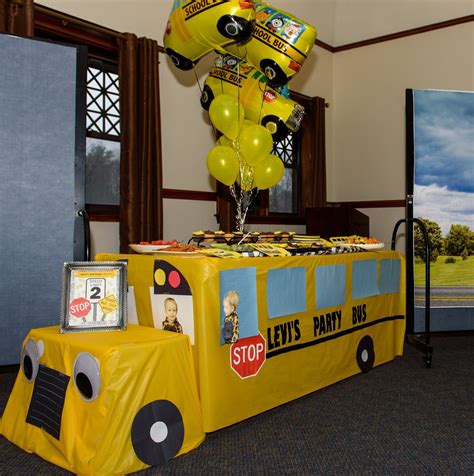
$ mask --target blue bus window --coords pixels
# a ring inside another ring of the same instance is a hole
[[[374,259],[370,260],[354,261],[352,265],[352,299],[357,299],[365,297],[374,296],[379,294],[377,268],[377,260]]]
[[[256,278],[256,267],[221,270],[219,276],[220,325],[222,330],[225,321],[226,313],[230,310],[237,314],[239,327],[239,339],[258,335],[258,320]],[[220,343],[224,345],[224,336],[221,330]],[[229,303],[232,304],[232,308],[228,308]],[[226,303],[226,308],[223,307]]]
[[[400,292],[400,259],[383,259],[380,263],[380,282],[379,286],[381,294],[398,293]]]
[[[346,264],[339,264],[335,265],[320,266],[316,267],[316,309],[323,309],[338,306],[345,304],[346,298]]]
[[[294,267],[292,268],[287,268],[269,269],[267,277],[267,305],[269,318],[274,318],[306,311],[306,267]]]

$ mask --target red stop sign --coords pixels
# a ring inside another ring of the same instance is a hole
[[[91,308],[91,304],[89,300],[85,298],[81,297],[72,300],[69,306],[69,313],[73,316],[78,318],[86,316],[89,312]]]
[[[266,341],[260,333],[258,335],[241,339],[231,345],[230,352],[230,361],[232,369],[243,379],[257,375],[266,360]]]

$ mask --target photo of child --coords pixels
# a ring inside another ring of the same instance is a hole
[[[163,330],[171,331],[178,333],[183,333],[183,329],[177,318],[178,308],[177,301],[173,298],[169,297],[164,300],[165,319],[162,323]]]
[[[229,269],[220,271],[219,276],[219,301],[216,300],[216,308],[219,304],[219,320],[217,329],[220,345],[232,344],[236,342],[249,337],[258,335],[259,331],[258,324],[256,275],[256,267],[249,267],[245,268]]]
[[[237,342],[239,338],[239,318],[237,312],[237,308],[240,298],[238,292],[234,290],[229,290],[225,295],[223,299],[224,321],[222,328],[222,336],[224,340],[224,343],[231,344]]]

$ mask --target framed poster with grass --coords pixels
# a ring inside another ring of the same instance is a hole
[[[474,127],[474,92],[411,89],[406,91],[407,198],[407,218],[418,218],[426,225],[431,249],[430,271],[431,331],[474,330],[474,151],[473,147]],[[407,307],[408,329],[415,333],[424,332],[425,282],[425,248],[420,228],[416,225],[407,227]]]
[[[71,262],[64,264],[62,302],[60,328],[61,333],[70,332],[114,330],[125,330],[127,322],[126,304],[127,296],[127,262]]]

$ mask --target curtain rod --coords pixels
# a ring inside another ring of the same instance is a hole
[[[105,27],[99,25],[89,21],[80,19],[80,18],[67,14],[58,11],[35,3],[35,11],[59,19],[65,27],[69,22],[70,24],[85,28],[101,34],[120,39],[125,39],[126,35],[115,30]],[[159,53],[164,53],[164,48],[158,44]],[[19,2],[23,3],[23,0],[13,0]]]
[[[62,13],[58,11],[35,3],[35,11],[49,15],[58,19],[65,25],[69,23],[83,27],[94,31],[121,39],[125,39],[125,35],[119,32],[112,29],[107,28],[85,20],[80,19],[71,15]],[[22,0],[17,1],[22,3]]]

